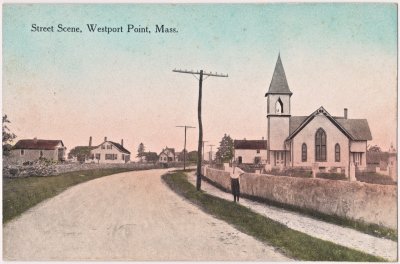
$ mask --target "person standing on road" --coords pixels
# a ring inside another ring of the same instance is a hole
[[[232,164],[232,171],[230,175],[231,179],[231,187],[232,193],[234,197],[234,202],[238,201],[239,203],[240,191],[240,183],[239,176],[244,173],[240,168],[238,168],[236,163],[234,161]]]

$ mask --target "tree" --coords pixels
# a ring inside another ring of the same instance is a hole
[[[143,143],[140,143],[138,147],[138,152],[137,157],[142,158],[144,155],[145,157],[145,147]]]
[[[229,135],[225,134],[224,135],[224,136],[220,142],[220,145],[216,153],[216,157],[219,161],[223,162],[227,162],[231,160],[233,156],[234,151],[234,147],[232,138]]]
[[[74,157],[76,157],[78,161],[82,163],[86,161],[85,160],[91,156],[91,149],[93,149],[93,147],[85,146],[77,146],[70,150],[70,151],[68,154],[68,158],[70,159]]]
[[[2,144],[3,148],[3,154],[4,156],[8,156],[10,153],[11,148],[11,144],[16,137],[16,135],[10,131],[10,130],[7,125],[7,124],[11,123],[8,119],[7,115],[4,115],[2,118],[2,126],[3,140]]]
[[[198,156],[198,151],[192,151],[188,153],[188,160],[191,162],[197,162]]]
[[[186,158],[186,162],[189,158],[188,159],[188,154],[187,150],[182,150],[178,155],[178,159],[179,161],[183,161],[184,159],[185,156]]]
[[[153,152],[152,152],[148,151],[150,152],[144,153],[145,158],[146,156],[146,161],[148,162],[152,162],[154,163],[158,161],[158,157],[157,153]]]
[[[380,147],[377,145],[373,145],[375,146],[369,146],[368,151],[369,152],[382,152]]]

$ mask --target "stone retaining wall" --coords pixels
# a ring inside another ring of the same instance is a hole
[[[77,163],[61,164],[47,164],[38,162],[32,165],[3,165],[3,177],[14,178],[22,177],[39,176],[47,176],[56,175],[68,172],[88,170],[98,169],[117,168],[123,168],[135,170],[151,169],[160,168],[163,166],[160,164],[138,163],[112,164],[81,164]]]
[[[335,215],[355,220],[378,224],[392,228],[397,228],[397,186],[370,184],[359,182],[353,182],[333,180],[317,179],[306,179],[302,178],[246,173],[240,176],[241,193],[302,208],[306,208],[330,215]],[[210,180],[219,184],[230,191],[230,179],[229,172],[207,168],[205,176]]]

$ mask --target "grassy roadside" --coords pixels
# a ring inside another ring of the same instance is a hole
[[[392,240],[396,242],[398,241],[398,237],[397,230],[377,225],[378,224],[370,224],[341,217],[333,215],[329,215],[313,210],[290,205],[277,202],[257,197],[244,194],[241,194],[242,197],[255,201],[276,207],[281,208],[302,214],[318,220],[321,220],[326,222],[331,223],[345,227],[351,228],[364,233],[370,235],[380,238],[384,238]],[[202,179],[223,191],[229,191],[217,183],[210,181],[208,178],[202,177]]]
[[[198,206],[206,212],[233,225],[239,230],[260,240],[267,243],[272,246],[279,249],[287,256],[298,260],[315,261],[386,261],[385,259],[367,254],[356,250],[351,249],[326,241],[312,237],[308,235],[291,229],[279,223],[252,211],[244,206],[209,195],[201,191],[199,193],[193,185],[188,182],[187,177],[183,172],[179,171],[165,174],[162,178],[170,188]]]
[[[70,187],[78,184],[84,182],[101,177],[123,172],[131,171],[133,169],[117,168],[112,168],[108,169],[100,169],[70,172],[54,176],[18,178],[3,178],[3,224],[44,200],[55,196]]]

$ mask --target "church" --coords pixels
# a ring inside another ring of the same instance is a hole
[[[317,168],[320,172],[331,171],[345,173],[348,177],[351,166],[360,170],[366,169],[366,161],[367,141],[372,139],[370,128],[366,119],[348,119],[348,108],[344,108],[343,116],[333,116],[322,106],[307,116],[293,116],[291,113],[291,99],[292,93],[289,87],[281,59],[279,55],[268,91],[265,95],[267,102],[267,167],[271,169],[278,167],[282,168],[295,167]]]

